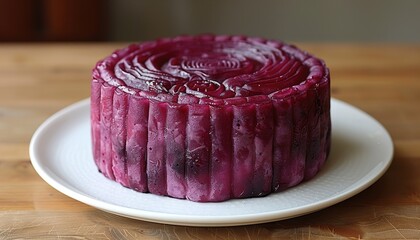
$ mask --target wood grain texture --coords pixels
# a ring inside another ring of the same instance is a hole
[[[100,211],[65,196],[52,188],[39,177],[31,165],[28,152],[29,140],[36,129],[49,115],[74,102],[89,97],[90,72],[96,61],[126,44],[0,44],[0,239],[191,239],[399,239],[420,239],[420,183],[419,179],[420,163],[420,45],[352,44],[297,44],[302,48],[324,59],[331,69],[333,97],[343,100],[360,108],[374,117],[388,129],[394,141],[395,151],[393,163],[385,175],[365,191],[341,203],[309,215],[287,220],[250,226],[215,228],[182,227],[145,222],[124,218]]]

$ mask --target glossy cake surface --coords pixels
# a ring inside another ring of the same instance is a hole
[[[293,46],[277,41],[239,36],[223,36],[202,35],[178,37],[134,44],[117,51],[97,64],[93,70],[91,86],[91,119],[93,155],[99,170],[107,177],[137,191],[203,202],[262,196],[294,186],[315,176],[327,158],[330,146],[330,83],[329,72],[323,61]]]

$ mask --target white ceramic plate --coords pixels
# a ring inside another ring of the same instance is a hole
[[[64,194],[84,203],[111,213],[141,220],[179,225],[200,226],[228,226],[252,224],[280,220],[310,213],[340,202],[364,190],[382,176],[391,163],[393,152],[393,144],[390,136],[381,124],[367,114],[348,104],[338,100],[332,99],[332,151],[326,165],[314,179],[283,192],[272,194],[266,197],[235,200],[217,203],[200,203],[135,192],[107,179],[98,172],[91,155],[89,100],[87,99],[70,106],[58,112],[45,121],[34,134],[30,144],[30,155],[32,163],[37,172],[47,183]]]

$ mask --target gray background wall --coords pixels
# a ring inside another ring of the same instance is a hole
[[[412,0],[358,0],[354,1],[346,0],[259,0],[127,0],[109,0],[109,39],[116,41],[130,41],[151,39],[182,34],[214,33],[221,34],[242,34],[287,40],[288,41],[329,41],[352,42],[420,42],[420,1]]]

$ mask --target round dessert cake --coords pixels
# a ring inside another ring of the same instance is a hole
[[[278,41],[240,36],[225,36],[202,35],[198,36],[184,36],[134,44],[117,51],[97,64],[93,71],[91,86],[91,123],[94,160],[100,172],[108,178],[137,191],[202,202],[219,201],[230,199],[262,196],[289,188],[314,177],[327,159],[331,143],[330,98],[330,82],[329,71],[323,61],[291,45]]]

